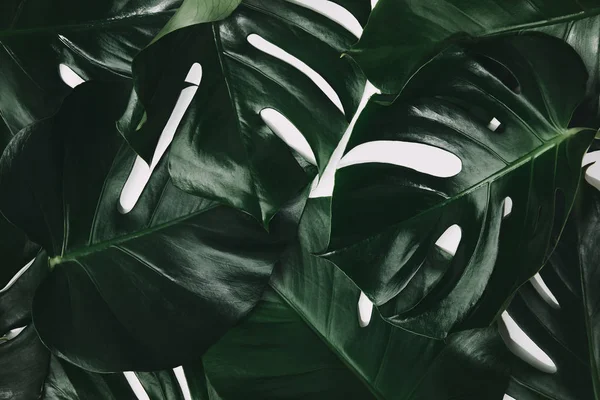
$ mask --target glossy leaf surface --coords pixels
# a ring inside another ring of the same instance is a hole
[[[90,82],[77,88],[55,118],[40,122],[22,131],[12,142],[3,155],[0,174],[0,206],[5,216],[48,252],[51,274],[37,290],[33,306],[33,320],[43,342],[56,354],[78,365],[94,371],[147,370],[170,368],[199,356],[258,301],[282,249],[295,234],[296,204],[292,204],[273,223],[269,234],[251,217],[229,208],[217,207],[213,202],[184,193],[171,184],[164,162],[156,168],[135,207],[129,214],[121,214],[117,209],[118,200],[136,155],[126,145],[113,124],[127,99],[128,87]]]
[[[294,153],[263,121],[260,114],[265,108],[271,108],[281,113],[304,135],[314,154],[318,168],[322,171],[357,108],[366,80],[353,64],[338,57],[357,40],[356,36],[338,23],[310,9],[288,1],[262,1],[248,0],[242,2],[229,18],[215,23],[192,26],[165,37],[145,50],[136,60],[133,67],[136,90],[123,117],[119,122],[119,128],[133,148],[148,162],[152,159],[155,146],[181,90],[190,84],[184,81],[194,63],[201,65],[202,77],[198,91],[177,129],[169,157],[169,167],[174,183],[185,191],[221,202],[249,213],[266,225],[277,211],[310,181],[315,171],[305,172],[306,161],[297,160]],[[277,57],[267,53],[250,43],[252,38],[260,42],[275,45],[302,62],[328,82],[341,104],[343,111],[303,72]],[[364,22],[370,10],[369,1],[339,0],[338,4],[352,12],[358,21]]]
[[[407,0],[380,0],[373,11],[362,38],[348,53],[364,70],[368,79],[385,93],[399,93],[415,72],[432,60],[436,54],[456,41],[516,32],[583,18],[600,13],[600,3],[596,0],[473,0],[423,0],[419,1]]]
[[[106,1],[92,3],[68,0],[34,0],[30,1],[4,0],[0,13],[0,85],[2,92],[0,99],[0,147],[4,147],[13,135],[29,124],[52,115],[58,110],[63,99],[71,90],[60,77],[59,64],[65,64],[84,80],[120,80],[131,77],[131,62],[140,49],[147,45],[169,19],[180,4],[181,0],[146,0]]]
[[[600,398],[600,376],[598,372],[600,363],[600,317],[599,302],[600,284],[599,273],[600,254],[597,248],[599,238],[600,210],[600,193],[586,182],[582,182],[576,204],[557,247],[549,261],[540,272],[540,276],[556,299],[558,307],[544,299],[531,283],[523,285],[507,310],[518,325],[551,359],[557,367],[556,374],[544,373],[517,359],[511,369],[513,378],[508,391],[514,398],[525,400],[539,398],[540,394],[549,399],[583,399]]]
[[[493,328],[467,331],[450,336],[444,341],[435,340],[416,335],[388,324],[375,310],[366,328],[359,327],[357,305],[361,292],[344,273],[327,261],[296,249],[291,251],[274,273],[271,285],[290,307],[296,311],[300,316],[344,363],[347,367],[359,377],[375,398],[400,400],[461,398],[468,399],[501,399],[507,382],[506,370],[507,352],[498,334]],[[289,348],[292,360],[309,352],[311,346]]]
[[[587,74],[581,61],[574,51],[558,39],[539,34],[490,40],[470,47],[454,47],[439,55],[416,75],[393,105],[383,106],[372,101],[361,115],[348,145],[347,154],[365,143],[376,141],[406,141],[441,148],[459,157],[463,168],[454,176],[440,177],[387,163],[366,163],[347,166],[338,170],[331,208],[331,236],[325,256],[341,268],[371,299],[390,323],[427,336],[441,338],[452,331],[489,325],[503,308],[505,301],[541,267],[553,234],[560,231],[565,217],[555,213],[555,196],[563,196],[568,211],[576,193],[582,156],[595,134],[595,130],[568,128],[572,112],[584,97]],[[462,237],[454,256],[434,243],[454,224],[462,230]],[[513,204],[511,217],[504,219],[504,202],[508,196]],[[497,130],[488,126],[494,117],[501,123]],[[558,56],[562,63],[551,62]]]

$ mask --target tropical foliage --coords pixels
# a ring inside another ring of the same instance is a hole
[[[380,0],[372,11],[369,0],[134,0],[98,2],[7,0],[0,15],[0,251],[0,399],[90,399],[213,400],[248,399],[538,399],[575,400],[600,399],[600,228],[600,178],[594,178],[600,111],[600,2],[596,0]]]

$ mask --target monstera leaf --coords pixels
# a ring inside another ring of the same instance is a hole
[[[69,91],[69,87],[61,79],[60,68],[69,68],[83,79],[118,80],[131,77],[131,63],[135,55],[160,32],[161,36],[192,23],[204,22],[226,17],[237,6],[235,1],[200,2],[187,0],[179,12],[175,14],[182,0],[142,0],[108,1],[89,3],[70,0],[34,0],[30,1],[4,0],[0,20],[0,85],[2,92],[0,99],[0,145],[2,149],[13,135],[27,125],[54,114]]]
[[[389,324],[375,312],[366,323],[359,323],[358,310],[360,291],[340,270],[327,261],[312,255],[297,247],[292,247],[275,270],[270,285],[278,295],[266,297],[267,307],[260,311],[261,317],[248,320],[224,336],[203,358],[207,378],[221,399],[339,398],[386,399],[501,399],[507,384],[506,365],[509,354],[495,328],[461,332],[441,341],[418,336]],[[331,361],[335,354],[343,363]],[[333,383],[328,389],[325,383],[326,379]],[[307,333],[307,326],[315,332]]]
[[[423,0],[419,1],[405,0],[380,0],[377,4],[361,39],[347,54],[355,60],[365,72],[368,79],[385,93],[399,93],[414,73],[433,59],[435,55],[455,41],[517,32],[579,19],[600,13],[600,2],[596,0],[513,0],[508,2],[504,0]]]
[[[520,289],[508,308],[509,317],[535,342],[548,358],[545,363],[555,367],[555,371],[545,370],[546,366],[531,366],[518,359],[511,368],[512,377],[508,393],[518,400],[538,399],[540,395],[548,399],[583,399],[600,398],[600,378],[598,373],[600,361],[599,312],[599,302],[600,284],[598,268],[600,257],[596,245],[599,238],[598,227],[600,223],[600,195],[597,189],[583,182],[573,211],[555,252],[539,274],[548,290],[540,290],[539,285],[527,284]]]
[[[554,24],[534,29],[562,39],[574,48],[578,53],[584,62],[588,70],[590,76],[588,80],[587,87],[586,101],[580,105],[573,118],[573,123],[586,124],[585,126],[600,126],[600,41],[600,15],[573,21],[558,24]]]
[[[315,155],[312,161],[322,172],[357,108],[363,91],[365,80],[357,68],[346,60],[340,59],[340,54],[355,42],[370,11],[370,2],[366,0],[340,0],[334,3],[297,1],[266,1],[248,0],[242,2],[229,18],[218,22],[181,29],[150,46],[136,58],[133,67],[136,91],[119,125],[121,131],[138,154],[151,165],[157,143],[166,124],[178,111],[173,109],[179,96],[185,97],[189,87],[200,82],[199,87],[177,129],[169,154],[169,170],[174,183],[185,191],[227,204],[251,214],[266,225],[277,211],[311,180],[314,171],[307,173],[287,144],[270,129],[267,116],[269,112],[284,116],[304,135],[306,148]],[[336,13],[352,12],[356,20],[348,26],[343,26],[318,12],[320,4],[335,8]],[[301,60],[302,67],[290,65],[290,59]],[[274,46],[283,49],[286,53],[269,53]],[[316,83],[327,82],[326,93]]]
[[[33,303],[33,321],[43,343],[59,356],[92,371],[153,370],[175,366],[196,358],[253,307],[260,297],[281,251],[295,235],[295,228],[301,204],[292,203],[274,219],[269,234],[250,216],[182,192],[171,184],[164,162],[157,166],[132,210],[124,215],[118,209],[135,157],[117,131],[114,122],[125,104],[131,87],[90,82],[77,88],[54,118],[37,123],[20,132],[3,153],[0,172],[0,206],[3,214],[47,252],[50,274],[37,290]]]
[[[414,77],[393,105],[383,106],[372,100],[359,118],[337,173],[333,197],[317,199],[319,212],[307,211],[302,226],[310,225],[311,235],[303,234],[312,251],[320,251],[346,273],[378,307],[383,316],[393,324],[429,337],[444,338],[449,331],[490,325],[513,292],[542,266],[551,241],[561,230],[565,216],[555,213],[555,201],[563,201],[569,211],[577,189],[582,156],[595,134],[595,130],[568,128],[570,116],[584,95],[587,75],[580,59],[571,48],[558,39],[543,35],[527,35],[492,40],[468,47],[454,47],[440,54]],[[460,165],[460,171],[447,169],[435,175],[425,163],[410,164],[406,160],[415,148],[434,149],[437,155]],[[446,249],[435,242],[454,231],[462,234],[458,249]],[[384,145],[390,155],[379,162],[370,162],[365,155],[376,144]],[[561,63],[550,62],[548,54],[561,58]],[[511,208],[511,218],[503,218]]]

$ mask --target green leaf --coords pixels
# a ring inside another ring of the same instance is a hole
[[[600,125],[600,15],[579,20],[545,26],[535,30],[555,36],[565,41],[575,49],[582,59],[588,70],[590,76],[587,83],[586,98],[585,102],[580,105],[574,115],[572,122],[596,127]]]
[[[3,0],[0,22],[0,86],[2,90],[0,101],[0,149],[3,149],[13,135],[30,124],[52,115],[57,111],[64,97],[70,92],[70,88],[61,80],[58,64],[64,64],[85,80],[119,80],[131,78],[131,59],[152,39],[175,12],[181,0],[148,0],[85,2],[70,0]]]
[[[310,181],[315,170],[306,171],[307,162],[299,158],[262,120],[260,114],[266,108],[275,109],[289,119],[304,136],[311,148],[319,171],[323,171],[333,151],[357,108],[363,91],[365,80],[362,74],[353,64],[338,57],[356,41],[356,36],[334,21],[312,10],[287,1],[270,1],[246,0],[226,19],[218,22],[193,26],[168,35],[148,48],[137,57],[133,66],[136,90],[125,113],[119,122],[119,129],[140,156],[150,163],[159,137],[183,88],[192,84],[184,82],[191,66],[198,62],[202,70],[202,80],[188,110],[178,127],[170,152],[169,169],[175,185],[188,192],[227,204],[251,214],[266,226],[276,212]],[[247,39],[252,34],[258,35],[302,61],[325,79],[337,94],[345,112],[340,111],[309,77],[291,65],[254,47]],[[339,4],[352,12],[358,21],[365,21],[370,9],[368,0],[338,0]]]
[[[597,248],[599,238],[600,210],[600,194],[597,189],[583,182],[574,208],[556,249],[539,274],[555,298],[558,306],[552,301],[545,300],[530,282],[521,288],[509,306],[508,312],[519,326],[552,360],[558,369],[555,374],[544,373],[520,360],[515,361],[511,369],[512,378],[508,391],[513,397],[520,400],[537,399],[541,395],[548,399],[583,399],[600,398],[600,311],[599,307],[600,285],[599,275],[600,254]]]
[[[579,19],[600,13],[600,2],[596,0],[452,0],[380,0],[374,9],[361,39],[347,54],[359,64],[371,82],[385,93],[399,93],[415,73],[434,58],[436,54],[456,41],[517,32]]]
[[[365,400],[375,398],[364,384],[309,327],[295,311],[287,305],[277,293],[269,288],[261,301],[248,317],[238,326],[229,331],[222,339],[205,354],[203,360],[206,376],[213,389],[221,400],[251,399],[348,399]]]
[[[0,291],[0,398],[5,398],[13,400],[26,400],[38,398],[44,380],[49,359],[49,354],[46,348],[42,345],[32,324],[30,311],[33,295],[36,287],[47,274],[46,263],[47,256],[42,252],[37,256],[31,265],[14,279],[4,283]],[[8,270],[17,271],[24,266],[19,260],[4,259],[2,265],[2,271]],[[9,229],[2,225],[2,238],[14,232],[14,228]],[[23,251],[23,255],[30,257],[29,251]]]
[[[368,398],[403,400],[464,398],[473,399],[501,399],[507,383],[505,370],[509,355],[497,332],[492,328],[463,332],[448,338],[445,342],[418,336],[389,324],[374,311],[368,327],[359,327],[357,308],[360,291],[342,272],[327,261],[311,255],[297,247],[291,249],[275,272],[270,284],[280,297],[269,294],[245,321],[222,338],[204,357],[205,372],[215,390],[223,400],[246,398],[252,399],[311,398]],[[342,362],[335,362],[333,355],[337,356]]]
[[[507,299],[542,266],[549,245],[564,224],[565,216],[555,214],[555,196],[563,196],[568,212],[576,193],[582,157],[596,131],[568,127],[571,114],[584,96],[587,73],[576,52],[559,40],[543,34],[491,39],[468,47],[453,47],[439,55],[418,73],[390,107],[372,100],[361,115],[348,144],[346,157],[365,143],[383,141],[391,146],[399,141],[417,143],[443,149],[461,158],[462,168],[456,176],[440,177],[421,172],[406,164],[366,163],[346,166],[338,170],[333,198],[320,199],[320,218],[308,217],[307,223],[316,225],[315,219],[324,221],[320,236],[305,238],[313,250],[319,250],[330,228],[330,239],[324,256],[341,268],[369,297],[388,321],[411,331],[434,338],[444,338],[448,332],[489,325],[504,307]],[[462,231],[462,238],[454,256],[434,243],[452,225],[458,225]],[[503,219],[504,202],[508,196],[513,203],[511,218]],[[495,131],[487,125],[496,117],[502,125]]]
[[[126,101],[130,86],[90,82],[77,88],[66,100],[57,117],[34,124],[19,133],[4,152],[0,167],[0,208],[7,218],[47,251],[52,271],[38,289],[33,304],[33,320],[43,343],[59,356],[92,371],[153,370],[173,367],[198,356],[251,309],[259,299],[282,250],[294,236],[301,204],[292,203],[274,220],[269,234],[250,216],[181,191],[172,185],[164,161],[157,166],[136,205],[127,215],[117,211],[119,198],[136,156],[124,142],[113,123]]]

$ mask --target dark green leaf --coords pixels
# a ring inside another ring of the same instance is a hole
[[[358,63],[365,72],[368,79],[385,93],[399,93],[415,72],[428,63],[439,52],[456,40],[463,39],[477,38],[515,32],[579,19],[600,13],[600,2],[595,0],[400,0],[380,0],[374,9],[360,41],[347,53]]]
[[[180,191],[171,184],[164,161],[157,166],[134,209],[124,216],[117,209],[120,195],[136,155],[124,143],[113,122],[121,111],[130,87],[91,82],[76,88],[55,118],[32,125],[18,134],[2,156],[0,176],[0,206],[5,216],[48,252],[52,272],[36,293],[33,308],[33,320],[43,342],[56,354],[80,366],[97,371],[153,370],[176,366],[199,356],[258,301],[282,249],[295,236],[295,225],[301,204],[292,203],[276,217],[268,234],[251,216]]]
[[[362,144],[375,141],[407,141],[441,148],[458,156],[463,168],[457,175],[442,178],[391,164],[369,163],[346,166],[338,171],[331,207],[331,239],[325,256],[341,268],[371,299],[389,322],[423,335],[440,338],[452,331],[489,325],[503,308],[507,299],[543,265],[544,257],[553,236],[560,232],[565,216],[555,214],[555,196],[562,195],[568,211],[576,192],[582,156],[595,134],[593,130],[568,128],[571,114],[584,96],[587,75],[584,66],[574,51],[560,40],[545,35],[533,34],[484,41],[469,47],[454,47],[440,54],[415,76],[394,104],[385,107],[372,101],[361,115],[348,145],[347,154]],[[435,245],[436,240],[453,224],[462,228],[462,238],[454,257]],[[503,204],[508,196],[513,204],[511,217],[503,220]],[[487,125],[494,117],[502,123],[495,132]]]
[[[0,22],[0,86],[2,90],[0,101],[0,148],[4,148],[10,137],[26,126],[55,113],[70,89],[62,80],[59,73],[59,64],[65,64],[84,79],[118,80],[131,77],[131,60],[159,31],[172,15],[180,4],[181,0],[144,0],[85,2],[70,0],[3,0]]]
[[[47,273],[46,262],[47,256],[42,252],[36,257],[34,262],[22,273],[2,287],[0,291],[0,399],[25,400],[36,399],[41,391],[41,386],[45,379],[49,356],[47,349],[42,345],[32,324],[30,312],[33,295],[37,286]],[[17,271],[24,266],[19,260],[7,258],[2,264],[2,270]],[[8,238],[8,234],[14,233],[14,227],[2,226],[2,238]],[[31,258],[29,250],[22,252],[23,257]],[[19,265],[16,269],[11,263]]]
[[[247,0],[242,3],[228,19],[215,23],[198,25],[177,31],[149,47],[137,57],[133,66],[136,89],[127,111],[119,123],[119,128],[132,146],[149,163],[158,139],[183,88],[191,84],[184,82],[192,64],[199,63],[202,69],[202,80],[188,111],[179,125],[170,153],[169,168],[175,184],[184,190],[246,211],[267,225],[274,214],[309,182],[312,173],[306,173],[289,148],[261,119],[260,112],[266,108],[273,108],[285,116],[304,134],[315,156],[318,169],[322,171],[357,108],[366,80],[353,64],[339,58],[340,54],[357,39],[352,33],[328,18],[304,7],[285,1],[271,1]],[[250,34],[256,34],[301,60],[324,78],[338,94],[345,113],[341,112],[313,81],[293,66],[254,47],[247,39]],[[338,0],[339,4],[351,10],[359,21],[364,21],[369,13],[369,0]]]
[[[460,399],[501,399],[507,383],[506,368],[508,354],[497,332],[492,328],[462,332],[440,341],[418,336],[389,324],[374,310],[370,323],[364,328],[359,327],[357,306],[360,291],[340,270],[327,261],[297,249],[292,249],[276,270],[270,284],[285,302],[277,305],[275,297],[235,331],[230,331],[205,357],[206,373],[219,394],[224,393],[224,399],[246,398],[233,395],[234,391],[255,390],[253,398],[318,398],[316,393],[295,397],[295,393],[320,388],[332,398],[348,398],[347,388],[362,394],[358,398],[369,398],[403,400]],[[313,386],[305,382],[300,369],[317,362],[322,363],[325,368],[313,372],[314,379]],[[315,342],[314,336],[307,334],[291,310],[298,314],[304,321],[329,348]],[[337,371],[329,353],[334,353],[357,378],[351,378],[346,371]],[[227,368],[235,372],[240,384],[225,380]],[[371,392],[371,397],[358,388],[359,381]],[[228,351],[229,347],[240,349],[235,359]],[[331,380],[330,387],[320,379],[328,374]],[[288,342],[278,337],[292,337]]]
[[[600,256],[598,249],[600,218],[600,192],[583,181],[574,209],[556,249],[545,266],[540,272],[541,277],[556,299],[558,306],[544,299],[531,283],[523,285],[507,309],[510,315],[520,327],[552,360],[558,369],[555,374],[544,373],[520,360],[515,361],[512,370],[512,378],[508,393],[519,400],[538,399],[540,395],[547,399],[574,400],[600,398],[600,278],[599,274]]]
[[[560,38],[573,47],[578,53],[582,59],[588,70],[590,77],[587,84],[586,99],[584,103],[580,105],[573,118],[572,123],[595,127],[600,126],[600,16],[589,17],[589,18],[558,24],[554,24],[536,29],[537,30]]]

